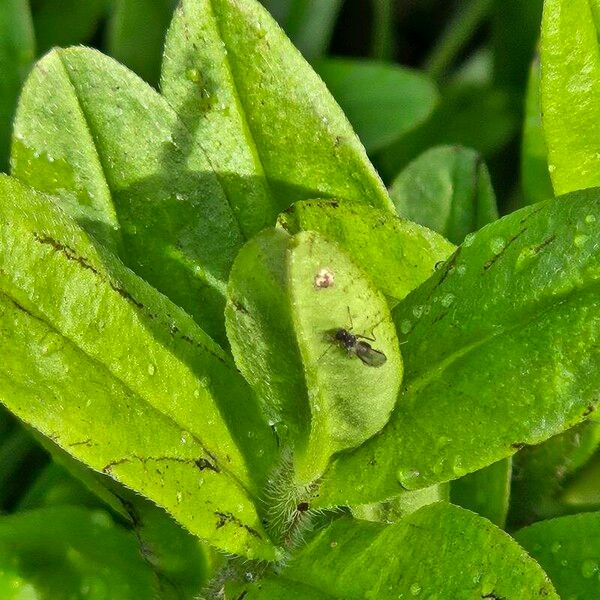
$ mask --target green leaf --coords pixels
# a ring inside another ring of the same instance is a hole
[[[527,207],[491,224],[468,238],[446,265],[393,310],[393,318],[400,333],[405,369],[402,395],[386,428],[375,438],[336,459],[325,476],[317,503],[322,506],[371,502],[394,496],[403,488],[417,489],[473,472],[514,453],[521,445],[538,443],[582,421],[598,403],[600,310],[598,302],[599,254],[600,191],[592,190]]]
[[[70,600],[74,598],[91,598],[110,597],[124,600],[142,598],[157,598],[158,587],[152,571],[141,555],[135,538],[132,533],[117,526],[106,512],[71,506],[45,508],[0,517],[0,572],[9,571],[13,577],[0,577],[0,595],[11,600],[30,598],[45,600]]]
[[[31,0],[34,25],[39,54],[44,54],[54,46],[66,46],[90,42],[100,23],[107,11],[108,0],[87,0],[83,3],[79,0]]]
[[[548,153],[542,124],[540,90],[541,78],[541,70],[539,61],[535,61],[532,65],[527,90],[523,134],[521,152],[521,170],[522,188],[525,204],[531,204],[548,199],[554,196],[554,192],[548,169]]]
[[[443,146],[428,150],[405,168],[395,180],[390,191],[391,196],[399,215],[433,229],[455,243],[460,244],[466,236],[498,218],[495,196],[487,168],[481,156],[475,151],[457,146]]]
[[[311,232],[302,232],[292,237],[279,230],[268,230],[245,246],[235,263],[230,284],[226,319],[233,352],[239,367],[261,398],[269,421],[289,427],[294,447],[294,461],[299,484],[310,483],[323,472],[332,454],[360,444],[384,427],[395,404],[402,377],[402,361],[395,333],[384,297],[337,246]],[[333,336],[340,327],[368,338],[374,349],[360,360],[358,352],[346,348]],[[382,358],[385,364],[369,364],[369,357]]]
[[[337,197],[391,209],[391,203],[384,187],[347,120],[321,81],[268,14],[255,0],[182,0],[167,37],[161,85],[166,98],[177,111],[204,150],[223,184],[231,204],[237,207],[248,235],[275,223],[276,215],[295,201],[317,197]]]
[[[551,438],[542,444],[524,448],[513,458],[514,478],[512,489],[510,519],[511,523],[520,526],[539,520],[557,516],[570,509],[561,498],[571,478],[580,471],[593,455],[600,445],[600,424],[588,420],[565,432]]]
[[[107,48],[110,55],[142,77],[146,81],[153,85],[157,85],[160,77],[160,70],[165,37],[176,4],[176,0],[115,0],[115,4],[108,27],[107,36]]]
[[[443,598],[464,599],[499,598],[510,600],[559,599],[544,571],[510,537],[487,521],[463,509],[444,503],[437,503],[423,508],[393,525],[387,525],[340,519],[319,534],[295,556],[279,577],[250,586],[246,599],[309,598],[302,586],[312,589],[315,598],[363,599],[372,598],[395,600],[399,598]],[[301,585],[301,593],[297,597],[293,586],[289,594],[283,594],[289,582]]]
[[[518,115],[521,99],[509,91],[483,84],[457,82],[448,86],[433,114],[423,125],[408,133],[399,140],[376,155],[376,162],[386,181],[396,177],[400,170],[422,153],[433,146],[440,145],[460,145],[477,150],[486,158],[491,157],[509,142],[519,126]]]
[[[8,177],[0,180],[0,246],[1,354],[6,357],[0,367],[2,401],[16,414],[42,432],[75,457],[153,499],[193,533],[230,552],[271,558],[274,552],[263,534],[253,501],[262,488],[275,456],[274,442],[244,381],[224,354],[185,313],[136,276],[80,229],[50,198],[31,191]],[[41,388],[52,392],[40,395]]]
[[[569,481],[564,486],[564,488],[559,498],[561,505],[566,508],[565,512],[580,512],[592,510],[598,510],[600,507],[600,495],[598,483],[600,479],[600,458],[597,450],[593,457],[583,467],[573,474]]]
[[[512,459],[507,458],[452,482],[450,490],[450,498],[453,503],[473,511],[486,518],[499,527],[504,528],[508,511],[511,488]]]
[[[264,0],[263,3],[283,28],[294,44],[308,60],[312,60],[322,55],[327,49],[339,10],[343,0]]]
[[[449,258],[456,247],[441,236],[423,227],[382,210],[359,204],[322,200],[298,202],[280,215],[279,225],[291,234],[301,231],[314,231],[336,243],[367,273],[378,288],[385,294],[392,305],[401,300],[433,274],[436,264]]]
[[[594,598],[600,596],[600,550],[599,546],[600,532],[600,513],[590,513],[563,517],[534,524],[516,533],[515,538],[544,569],[548,574],[561,597],[570,600],[581,600]]]
[[[548,148],[549,170],[556,195],[600,185],[600,121],[597,108],[600,95],[600,54],[598,44],[598,25],[600,21],[600,4],[595,0],[545,0],[541,38],[542,81],[541,96],[544,132]]]
[[[61,204],[69,209],[86,229],[116,252],[126,265],[189,313],[217,341],[226,344],[223,319],[226,285],[231,264],[244,239],[236,216],[207,157],[163,98],[135,75],[114,61],[93,50],[78,48],[54,51],[39,62],[25,85],[18,110],[13,151],[13,175],[40,190],[62,196]]]
[[[403,492],[394,498],[380,503],[367,504],[350,507],[353,516],[359,519],[370,521],[388,523],[393,523],[425,506],[441,501],[448,501],[450,498],[450,486],[447,484],[440,484],[419,490]]]
[[[0,79],[0,170],[5,171],[8,166],[8,160],[13,118],[21,86],[34,58],[34,51],[35,42],[28,0],[4,0],[0,5],[0,71],[2,75]]]
[[[363,60],[341,59],[327,59],[319,62],[315,67],[349,119],[368,152],[375,152],[389,145],[411,130],[424,122],[431,114],[438,100],[438,93],[435,85],[429,77],[423,73],[389,63]]]

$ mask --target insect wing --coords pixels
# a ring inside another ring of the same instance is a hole
[[[357,356],[364,364],[375,367],[381,366],[388,360],[384,353],[374,349],[371,345],[362,341],[358,341],[355,347],[355,352]]]

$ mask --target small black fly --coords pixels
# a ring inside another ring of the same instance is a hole
[[[374,367],[381,367],[387,360],[386,355],[382,352],[373,348],[366,340],[374,341],[374,338],[370,338],[352,333],[346,329],[342,328],[338,328],[331,332],[332,339],[338,346],[343,348],[347,351],[349,355],[355,355],[366,365]]]

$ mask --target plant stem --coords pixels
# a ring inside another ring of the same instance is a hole
[[[395,46],[394,31],[394,10],[395,0],[373,0],[374,20],[373,26],[374,28],[371,55],[375,58],[383,60],[391,60],[394,55]]]

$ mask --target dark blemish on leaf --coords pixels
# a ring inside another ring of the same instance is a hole
[[[524,217],[520,222],[521,225],[528,221],[530,219],[545,208],[544,206],[540,206]]]
[[[584,412],[583,411],[582,417],[586,417],[596,410],[596,408],[595,406],[590,404],[591,405],[588,405]]]
[[[332,201],[331,200],[328,204],[330,207],[335,209],[339,208],[340,203],[336,200]]]
[[[304,502],[299,503],[296,508],[297,511],[300,512],[304,512],[308,511],[309,507],[309,503],[304,501]]]
[[[201,471],[208,469],[216,473],[220,473],[220,469],[214,464],[204,458],[201,458],[194,461],[195,464],[199,469]]]
[[[500,259],[508,249],[520,236],[526,232],[528,228],[524,228],[510,239],[500,252],[493,257],[484,264],[484,271],[489,270],[496,262],[496,261]]]
[[[236,299],[232,299],[231,302],[235,310],[242,313],[242,314],[249,315],[249,311],[247,309],[240,301]]]
[[[537,254],[538,253],[540,252],[554,241],[555,241],[557,237],[556,235],[552,235],[537,246],[533,248],[533,252]]]
[[[489,593],[480,597],[484,599],[502,600],[506,600],[505,597],[502,597],[495,594],[495,592],[491,592]]]
[[[523,442],[517,442],[510,445],[511,449],[518,450],[520,450],[527,446],[527,444]]]
[[[2,292],[0,292],[0,296],[1,295],[9,300],[17,309],[30,317],[35,318],[33,319],[39,320],[38,318],[34,316],[31,312],[11,297]]]
[[[239,527],[244,529],[251,535],[259,539],[263,539],[260,533],[251,527],[245,524],[231,513],[226,513],[215,511],[214,513],[218,518],[216,529],[222,528],[224,526],[229,523],[233,523]]]
[[[99,274],[98,270],[93,267],[85,258],[80,256],[70,247],[61,243],[49,236],[44,236],[34,232],[34,239],[41,244],[48,245],[58,252],[62,253],[68,260],[79,263],[83,267],[91,271],[97,275]]]
[[[90,446],[92,442],[92,440],[91,439],[88,439],[76,442],[75,442],[68,444],[68,447],[72,447],[82,445]]]
[[[237,598],[236,600],[243,600],[247,594],[247,591],[243,591]]]
[[[440,321],[449,314],[449,310],[447,310],[444,312],[439,314],[432,322],[432,324],[434,324]]]
[[[444,282],[449,275],[454,269],[458,259],[462,251],[463,246],[459,246],[451,258],[447,263],[447,266],[440,279],[430,294],[430,298],[435,288],[440,287]]]
[[[110,280],[109,283],[112,289],[119,294],[119,295],[133,304],[142,311],[145,308],[143,304],[135,299],[131,294]]]

